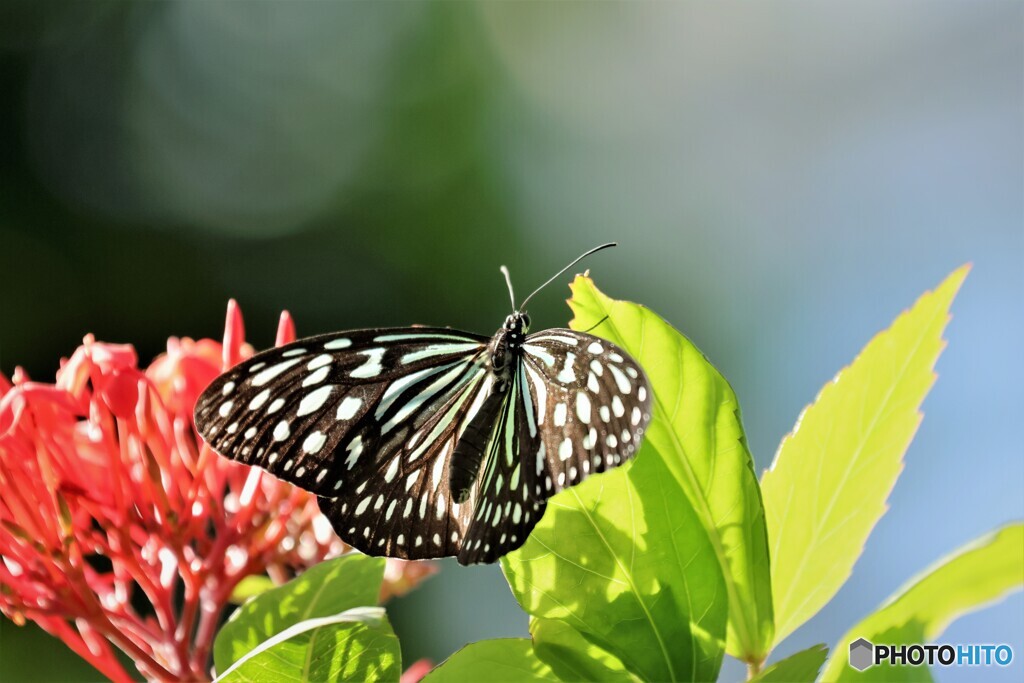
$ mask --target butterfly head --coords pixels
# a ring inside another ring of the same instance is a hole
[[[510,341],[517,341],[521,343],[529,331],[530,323],[530,318],[528,313],[520,311],[516,311],[506,317],[503,328],[510,338]]]
[[[490,356],[492,370],[499,379],[500,392],[505,390],[511,378],[512,361],[521,353],[521,347],[525,342],[530,323],[529,315],[521,311],[515,311],[507,317],[502,326],[492,339],[490,347]]]

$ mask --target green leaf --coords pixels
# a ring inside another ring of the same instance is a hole
[[[503,559],[503,567],[513,593],[526,611],[536,617],[563,620],[596,645],[617,657],[632,673],[651,681],[715,680],[721,661],[727,606],[721,573],[706,533],[674,478],[654,450],[644,445],[635,463],[592,478],[551,498],[546,513],[523,546]]]
[[[816,679],[828,653],[828,648],[823,644],[818,644],[794,654],[769,666],[753,678],[748,679],[748,683],[813,683]]]
[[[589,681],[597,683],[626,683],[637,680],[626,671],[621,661],[610,653],[585,639],[580,633],[563,621],[551,619],[533,618],[530,625],[534,651],[539,659],[549,665],[559,678],[565,681]]]
[[[766,527],[758,483],[742,426],[737,398],[725,379],[687,338],[646,307],[606,297],[586,276],[577,276],[571,287],[573,295],[569,303],[576,315],[569,325],[578,331],[593,328],[592,333],[614,342],[635,358],[645,369],[653,390],[652,419],[645,441],[660,453],[671,473],[681,485],[708,534],[715,555],[724,575],[730,611],[727,650],[741,660],[762,662],[771,643],[774,624]]]
[[[317,683],[327,681],[393,681],[397,683],[401,675],[400,648],[381,607],[364,607],[347,610],[339,614],[300,621],[279,632],[243,656],[216,679],[216,683],[253,683],[267,681],[278,683]]]
[[[927,667],[914,667],[881,665],[859,672],[848,666],[849,644],[860,637],[878,644],[922,644],[934,641],[952,621],[963,615],[999,600],[1024,586],[1024,523],[1019,522],[1003,528],[963,547],[910,581],[875,612],[853,627],[838,643],[823,675],[822,681],[904,681],[931,680]]]
[[[376,604],[383,578],[384,560],[353,553],[317,565],[286,584],[262,593],[239,608],[217,634],[214,645],[214,660],[217,671],[225,671],[240,658],[261,643],[290,627],[308,619],[335,615],[349,609]]]
[[[237,584],[230,597],[230,602],[234,604],[241,604],[254,597],[275,587],[274,583],[269,577],[260,575],[252,575],[244,578]]]
[[[468,681],[535,682],[560,681],[554,672],[535,655],[531,642],[526,639],[510,639],[482,640],[466,646],[454,654],[424,677],[422,683],[464,683]]]
[[[903,466],[903,456],[922,418],[918,409],[936,377],[932,369],[944,345],[942,333],[949,318],[949,307],[969,268],[963,267],[951,274],[934,292],[926,293],[887,330],[876,336],[853,362],[824,387],[813,404],[804,411],[792,433],[783,440],[772,467],[762,476],[762,489],[770,539],[777,643],[825,606],[848,578],[867,538],[886,509],[886,500]]]

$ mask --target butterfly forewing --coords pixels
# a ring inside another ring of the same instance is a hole
[[[482,375],[486,338],[441,329],[417,328],[365,330],[308,338],[255,355],[217,378],[200,397],[196,409],[196,425],[202,437],[217,451],[245,463],[258,466],[320,495],[336,496],[348,482],[386,464],[383,459],[405,447],[412,428],[423,424]]]
[[[535,474],[534,495],[546,498],[585,479],[589,475],[611,469],[634,456],[650,419],[650,389],[641,367],[619,348],[606,341],[587,334],[565,329],[550,329],[530,336],[524,346],[523,362],[520,374],[525,380],[524,400],[534,403],[534,409],[523,412],[528,421],[535,415],[536,424],[527,424],[528,431],[540,434],[540,442],[533,454],[532,470]]]

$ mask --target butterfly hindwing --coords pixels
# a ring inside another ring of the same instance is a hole
[[[545,511],[545,498],[535,495],[535,478],[531,473],[530,462],[540,443],[540,435],[528,426],[531,420],[529,395],[525,394],[521,373],[513,375],[511,387],[502,404],[502,409],[495,424],[482,466],[474,486],[472,519],[466,530],[465,540],[458,555],[459,563],[466,564],[492,562],[523,544]]]
[[[548,329],[530,336],[523,347],[522,375],[529,393],[524,399],[534,402],[537,425],[527,425],[531,431],[535,428],[541,437],[531,465],[536,476],[534,495],[546,498],[585,479],[589,475],[611,469],[634,456],[650,419],[651,392],[643,371],[638,364],[623,351],[606,340],[568,329]]]
[[[483,399],[491,390],[492,380],[487,374],[478,372],[467,387],[457,393],[435,412],[397,448],[390,448],[376,455],[374,468],[361,470],[334,498],[320,498],[320,506],[341,536],[354,547],[368,554],[413,559],[425,559],[457,554],[463,540],[474,501],[473,497],[460,506],[452,497],[447,483],[454,446]]]

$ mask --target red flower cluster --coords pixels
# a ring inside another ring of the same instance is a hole
[[[209,680],[209,652],[218,623],[235,587],[245,577],[267,573],[279,583],[304,568],[347,549],[335,535],[311,495],[269,475],[218,456],[197,437],[192,415],[197,396],[222,370],[251,355],[237,304],[229,302],[224,344],[210,340],[170,339],[167,352],[142,371],[132,346],[100,343],[89,337],[60,368],[54,385],[30,381],[19,369],[12,382],[0,375],[0,590],[0,611],[18,623],[31,620],[62,640],[109,678],[119,682],[133,679],[114,656],[113,645],[129,654],[144,677],[163,680]],[[435,569],[429,564],[390,566],[384,597],[404,592]],[[296,337],[290,315],[283,313],[276,343],[285,344]]]

